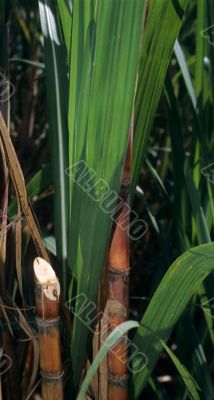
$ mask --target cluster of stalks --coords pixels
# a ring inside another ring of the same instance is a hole
[[[63,400],[63,372],[61,355],[60,334],[59,326],[60,290],[59,282],[50,264],[42,258],[37,257],[34,262],[35,291],[36,309],[36,316],[40,357],[40,370],[42,381],[42,400]],[[124,229],[129,218],[129,199],[130,177],[132,150],[133,130],[132,126],[129,142],[127,154],[121,186],[120,197],[124,200],[116,216],[116,222],[113,228],[110,244],[108,257],[109,265],[106,284],[104,285],[108,287],[107,301],[109,334],[116,327],[128,319],[129,279],[129,233],[128,229]],[[125,334],[108,354],[106,374],[108,375],[105,394],[98,391],[98,398],[113,400],[128,400],[127,342],[127,337]]]
[[[42,379],[42,392],[43,400],[63,400],[63,374],[61,356],[59,324],[59,301],[60,289],[58,280],[51,266],[44,259],[37,257],[34,262],[35,286],[35,292],[37,316],[38,337],[40,352],[40,367]],[[127,218],[129,218],[129,198],[130,178],[133,132],[131,127],[128,149],[121,186],[120,195],[124,202],[117,213],[116,223],[113,228],[109,250],[108,258],[109,262],[107,288],[108,286],[108,319],[109,333],[116,327],[128,319],[129,300],[129,230],[122,227],[127,226]],[[107,390],[105,395],[98,391],[98,398],[108,398],[108,400],[128,400],[127,339],[125,334],[108,354],[106,375],[108,375]]]

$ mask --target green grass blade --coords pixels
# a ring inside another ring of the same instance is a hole
[[[165,350],[168,354],[173,362],[176,368],[179,373],[181,378],[186,386],[189,396],[191,400],[200,400],[200,398],[198,394],[199,387],[192,376],[186,368],[180,361],[177,357],[165,343],[165,342],[161,340],[161,343]]]
[[[132,182],[132,197],[133,197],[137,183],[145,152],[145,148],[152,126],[159,100],[163,86],[166,73],[174,44],[180,28],[186,3],[186,0],[176,1],[163,1],[155,0],[150,2],[149,10],[144,34],[143,38],[141,60],[138,79],[138,83],[135,107],[135,131],[133,147]]]
[[[58,6],[61,23],[62,28],[65,42],[67,52],[68,60],[70,56],[71,39],[72,25],[72,9],[71,4],[65,0],[57,0],[57,4]]]
[[[195,90],[197,98],[202,95],[203,85],[203,80],[204,60],[204,38],[202,34],[203,29],[204,31],[205,25],[204,27],[205,20],[206,6],[201,1],[197,1],[197,9],[196,30],[196,54],[195,75]],[[200,97],[200,101],[202,100]]]
[[[190,351],[187,356],[191,365],[192,365],[194,376],[195,376],[201,390],[205,399],[209,400],[213,399],[214,395],[214,389],[211,374],[209,367],[208,361],[205,354],[203,343],[199,338],[198,332],[194,326],[194,324],[189,311],[184,316],[182,320],[184,328],[184,330],[186,345]],[[183,345],[183,342],[180,342],[181,346]]]
[[[57,256],[62,266],[63,286],[65,291],[66,282],[65,280],[66,274],[67,244],[67,232],[68,210],[67,202],[68,196],[68,179],[65,171],[68,166],[68,134],[67,119],[68,89],[68,84],[66,62],[66,53],[64,48],[61,43],[61,38],[59,33],[56,9],[54,2],[47,0],[39,0],[39,5],[41,24],[44,40],[45,63],[46,69],[47,87],[48,107],[50,127],[51,160],[52,166],[53,176],[55,187],[55,232],[57,244]]]
[[[187,89],[192,102],[192,104],[195,110],[197,109],[197,100],[194,88],[192,82],[191,78],[190,73],[187,66],[185,57],[182,49],[180,45],[178,40],[177,39],[174,47],[174,51],[180,67],[182,72],[182,73]]]
[[[186,189],[186,185],[184,173],[185,153],[183,140],[182,127],[182,119],[180,115],[178,104],[171,81],[169,73],[166,78],[165,85],[166,97],[169,109],[168,116],[169,114],[169,121],[172,155],[172,167],[174,182],[174,188],[173,215],[175,226],[177,227],[178,241],[179,249],[181,253],[191,247],[188,237],[189,229],[189,219],[190,211],[189,198]]]
[[[134,339],[134,343],[138,347],[140,351],[144,351],[149,360],[149,364],[140,373],[132,375],[133,390],[137,399],[145,385],[157,361],[162,348],[159,339],[165,342],[168,340],[173,328],[187,305],[191,297],[197,290],[203,281],[214,268],[213,260],[214,254],[214,244],[210,243],[190,249],[176,260],[169,269],[157,289],[145,313]],[[149,332],[155,332],[154,334]]]
[[[169,200],[169,196],[162,180],[160,176],[154,167],[153,167],[148,158],[147,157],[145,161],[148,167],[150,172],[153,176],[154,178],[157,182],[164,194],[167,200]]]
[[[198,241],[201,244],[211,242],[211,239],[209,230],[203,208],[202,209],[199,193],[196,188],[192,176],[192,172],[190,166],[188,162],[186,162],[185,169],[185,178],[186,176],[187,189],[189,193],[190,198],[194,217],[195,221],[195,229]],[[213,324],[212,311],[209,303],[205,285],[202,284],[198,290],[200,297],[203,301],[207,300],[207,308],[206,310],[202,307],[207,325],[211,341],[214,345],[214,333]]]
[[[187,159],[185,165],[185,175],[187,188],[190,198],[192,206],[193,214],[196,221],[197,229],[198,242],[202,244],[202,243],[206,243],[211,241],[209,230],[207,225],[205,216],[203,208],[202,209],[199,193],[196,188],[194,183],[193,176],[193,172],[190,167],[190,166]]]
[[[197,99],[195,91],[190,74],[189,70],[188,69],[185,56],[183,51],[178,41],[179,40],[177,40],[174,47],[174,51],[179,65],[182,72],[183,77],[193,108],[193,113],[195,121],[197,135],[199,140],[201,144],[201,152],[203,156],[203,159],[207,166],[209,163],[208,151],[205,134],[204,135],[202,123],[200,117],[200,115],[197,104]]]

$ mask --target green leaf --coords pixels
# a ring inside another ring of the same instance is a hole
[[[111,213],[103,211],[100,205],[108,193],[118,196],[125,155],[127,150],[140,50],[145,1],[139,0],[132,1],[126,0],[103,0],[96,2],[80,0],[73,2],[72,35],[70,71],[69,130],[70,194],[69,243],[69,264],[77,279],[77,294],[85,293],[89,301],[95,301],[101,269],[105,257],[112,224],[112,217],[116,204],[116,197]],[[77,387],[85,357],[88,329],[74,316],[72,346],[72,357],[74,376],[74,386]],[[82,173],[81,183],[76,182]],[[78,314],[78,306],[74,314]]]
[[[68,59],[69,59],[70,53],[71,42],[72,22],[72,10],[71,3],[69,6],[69,1],[63,0],[57,0],[57,4],[58,6],[61,23],[64,38],[67,52]],[[70,0],[70,4],[71,2],[71,0]]]
[[[202,244],[203,243],[210,242],[211,240],[209,230],[207,225],[205,216],[204,211],[201,205],[199,191],[196,189],[193,178],[193,172],[190,167],[188,160],[186,160],[185,167],[185,172],[186,184],[187,188],[190,198],[192,206],[193,214],[196,221],[197,229],[198,242]]]
[[[191,297],[197,290],[200,285],[208,275],[214,268],[213,258],[214,256],[214,243],[209,243],[190,249],[182,255],[174,262],[165,275],[157,289],[145,313],[134,339],[134,343],[140,351],[143,351],[149,359],[149,364],[139,373],[132,374],[132,388],[136,398],[139,396],[147,381],[158,359],[160,353],[163,347],[159,340],[167,341],[175,325],[188,303]],[[134,369],[134,361],[131,369]]]
[[[178,40],[177,40],[174,47],[174,51],[178,61],[179,65],[181,69],[184,80],[190,97],[192,102],[192,104],[195,110],[197,109],[197,100],[194,88],[192,82],[190,74],[187,66],[185,57],[182,49],[180,45]]]
[[[153,0],[150,3],[145,29],[143,36],[141,60],[138,77],[138,82],[135,106],[135,131],[133,147],[132,180],[132,198],[134,194],[143,160],[148,139],[150,133],[164,82],[167,69],[171,56],[172,50],[180,28],[184,11],[187,1],[185,0],[176,1],[172,0],[166,1]]]
[[[200,400],[197,389],[198,390],[200,390],[200,388],[186,368],[179,360],[176,356],[166,344],[161,339],[161,343],[165,350],[168,354],[173,362],[181,377],[188,390],[189,395],[191,399],[192,400]]]
[[[211,242],[211,239],[204,212],[203,207],[202,209],[199,193],[196,188],[194,182],[191,169],[188,161],[186,161],[185,170],[185,174],[187,185],[187,190],[188,190],[192,206],[193,214],[195,220],[197,237],[200,244],[204,243]],[[209,304],[208,297],[205,286],[202,284],[198,290],[200,297],[203,301],[207,300],[207,310],[202,307],[207,325],[211,341],[214,345],[214,335],[213,324],[212,311]]]
[[[185,340],[188,350],[186,352],[187,358],[193,368],[193,372],[196,378],[200,388],[203,394],[203,397],[207,400],[212,400],[214,397],[214,390],[212,381],[211,372],[205,353],[203,344],[204,340],[204,336],[201,341],[200,339],[199,341],[198,328],[197,326],[197,331],[194,326],[190,312],[187,312],[182,319],[182,323],[184,330]],[[182,350],[185,345],[182,340],[179,345],[182,346]],[[203,307],[202,303],[200,307]],[[188,349],[190,350],[190,355],[189,353]]]
[[[197,4],[197,9],[196,30],[196,59],[197,61],[195,65],[195,89],[196,95],[199,100],[199,96],[202,95],[203,85],[203,80],[204,58],[204,38],[202,34],[202,32],[205,28],[205,18],[206,8],[203,3],[204,2],[198,1]]]
[[[209,164],[208,152],[206,140],[203,130],[202,124],[199,111],[198,108],[198,104],[196,94],[194,88],[189,71],[187,65],[185,56],[183,51],[180,45],[178,40],[177,40],[174,47],[174,51],[179,65],[182,73],[183,77],[187,90],[188,93],[191,100],[196,127],[196,131],[198,136],[198,138],[201,144],[201,152],[205,161],[206,165]]]
[[[131,329],[136,328],[139,326],[138,322],[134,321],[128,321],[121,324],[113,330],[104,343],[101,347],[86,375],[82,383],[81,388],[76,400],[82,400],[85,398],[85,394],[86,394],[90,383],[99,366],[99,365],[108,352],[117,342],[123,334]]]
[[[184,148],[184,142],[182,132],[182,118],[181,118],[177,100],[175,96],[173,87],[171,81],[170,75],[168,72],[165,83],[165,93],[169,108],[168,112],[169,120],[170,133],[172,153],[172,161],[174,184],[174,189],[173,214],[174,222],[179,240],[178,242],[181,253],[191,247],[188,236],[189,228],[190,208],[188,198],[188,194],[186,190],[186,186],[184,172],[185,153]]]
[[[162,190],[167,199],[168,200],[169,200],[169,196],[167,192],[163,182],[156,169],[153,167],[148,158],[146,158],[146,163],[148,167],[151,174],[153,175],[154,179],[155,179]]]
[[[67,121],[68,99],[68,83],[66,61],[66,52],[61,39],[58,23],[56,8],[54,2],[49,0],[39,0],[39,5],[41,24],[44,40],[45,61],[47,85],[48,109],[48,114],[50,125],[50,133],[51,161],[53,177],[55,188],[55,232],[57,247],[57,255],[62,267],[63,285],[65,291],[66,289],[66,274],[67,246],[68,200],[68,178],[65,172],[68,166],[68,130]]]

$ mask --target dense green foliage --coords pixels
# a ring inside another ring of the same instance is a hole
[[[107,346],[113,345],[127,328],[132,342],[148,361],[139,373],[134,372],[136,359],[130,362],[130,398],[163,399],[214,399],[213,374],[214,337],[213,316],[213,268],[214,248],[212,242],[214,222],[214,176],[213,172],[214,132],[214,82],[213,78],[214,58],[214,5],[212,0],[150,0],[91,0],[55,1],[49,0],[8,2],[0,0],[0,68],[6,75],[9,64],[10,79],[16,91],[10,100],[11,137],[27,183],[26,189],[45,244],[60,280],[62,291],[62,354],[65,366],[65,398],[76,398],[87,360],[87,371],[78,399],[82,399],[86,390],[93,399],[93,387],[91,380],[107,350],[103,345],[93,361],[92,353],[93,337],[90,327],[77,317],[87,318],[87,308],[82,311],[82,303],[72,300],[83,294],[89,303],[96,302],[102,268],[107,257],[116,201],[110,215],[100,207],[109,189],[118,195],[130,130],[131,116],[134,115],[134,130],[131,201],[133,209],[148,228],[138,240],[130,239],[131,248],[130,321],[107,339]],[[14,368],[3,374],[0,390],[7,399],[21,400],[18,390],[13,398],[8,387],[14,376],[22,383],[22,393],[27,399],[31,391],[39,392],[39,387],[33,389],[38,377],[38,349],[34,328],[35,321],[31,308],[34,304],[32,269],[33,257],[38,254],[40,246],[34,246],[30,236],[27,211],[22,209],[22,215],[16,197],[20,189],[13,178],[8,197],[8,222],[1,215],[0,228],[4,238],[7,231],[7,248],[4,240],[0,240],[1,292],[1,344],[12,359]],[[1,205],[7,203],[7,191],[4,186],[4,169],[0,163]],[[29,353],[30,371],[26,373],[26,357]],[[33,345],[33,353],[25,341],[26,337]],[[1,160],[4,153],[0,146]]]

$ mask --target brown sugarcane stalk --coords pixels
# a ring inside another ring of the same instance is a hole
[[[132,153],[133,129],[133,121],[132,124],[128,149],[121,186],[121,190],[120,197],[124,200],[117,214],[116,224],[113,231],[109,252],[109,327],[110,331],[128,319],[129,297],[129,272],[130,268],[129,261],[129,200],[130,176]],[[108,400],[124,400],[128,399],[128,381],[127,358],[127,337],[125,334],[121,339],[108,354]]]
[[[48,262],[38,256],[34,262],[35,286],[36,308],[36,316],[38,331],[38,338],[40,353],[40,367],[42,379],[42,396],[43,400],[63,400],[63,376],[60,341],[59,320],[59,307],[60,285],[54,271]]]

